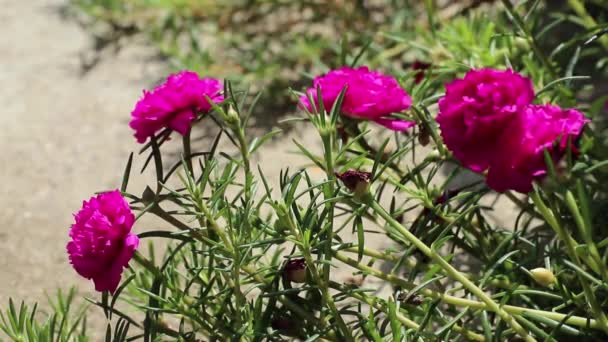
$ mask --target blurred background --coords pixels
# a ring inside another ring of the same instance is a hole
[[[280,120],[296,114],[296,102],[288,89],[301,90],[311,83],[311,77],[334,67],[348,64],[365,65],[396,75],[415,99],[441,90],[445,81],[471,67],[524,67],[533,71],[529,42],[513,35],[510,21],[501,9],[500,1],[312,0],[308,1],[254,0],[215,1],[211,0],[0,0],[0,102],[3,108],[0,117],[0,176],[2,180],[0,202],[0,303],[6,303],[9,297],[38,302],[57,288],[75,285],[87,292],[92,286],[77,276],[68,263],[65,247],[73,214],[94,192],[118,187],[129,152],[139,149],[128,125],[130,111],[144,88],[151,88],[171,72],[187,68],[206,76],[231,79],[252,92],[265,91],[252,122],[254,134],[278,126],[288,132],[274,141],[260,160],[272,180],[282,166],[297,165],[301,159],[282,144],[296,135],[303,142],[315,137],[309,128],[280,124]],[[581,12],[568,1],[522,1],[522,7],[544,13],[527,19],[534,20],[540,47],[571,75],[593,75],[575,94],[588,114],[596,115],[604,110],[608,57],[599,57],[593,48],[608,51],[608,34],[594,38],[588,29],[608,30],[605,21],[608,5],[605,0],[585,1],[586,12]],[[195,132],[201,143],[213,136],[204,125]],[[131,186],[144,190],[145,176]],[[581,53],[580,45],[591,38],[590,45]],[[536,75],[535,79],[552,79],[547,75]],[[594,122],[603,127],[602,118]]]

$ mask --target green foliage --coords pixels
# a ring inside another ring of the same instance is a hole
[[[4,332],[12,341],[21,341],[25,342],[32,341],[41,342],[66,341],[88,341],[86,327],[87,323],[85,313],[87,309],[87,305],[81,305],[75,308],[74,304],[76,293],[75,289],[72,288],[65,294],[59,289],[55,300],[49,298],[49,304],[51,313],[45,314],[43,319],[39,319],[40,313],[36,304],[31,309],[22,301],[18,308],[11,298],[9,302],[8,308],[5,313],[0,312],[0,330]]]
[[[572,339],[605,340],[608,332],[608,272],[607,197],[608,163],[604,101],[596,92],[606,74],[606,6],[599,2],[587,5],[593,12],[575,1],[557,4],[526,0],[515,7],[507,0],[478,9],[461,4],[455,17],[430,1],[404,6],[398,1],[380,1],[373,12],[365,11],[368,2],[310,1],[122,1],[78,0],[77,4],[94,18],[119,30],[131,26],[148,34],[160,50],[179,66],[215,75],[236,76],[237,82],[226,82],[226,101],[198,119],[218,126],[215,142],[202,151],[191,151],[190,135],[183,136],[181,161],[163,158],[170,131],[161,132],[135,156],[129,156],[121,189],[139,215],[153,215],[165,221],[164,228],[138,234],[142,241],[152,239],[167,241],[167,249],[159,253],[151,247],[148,255],[137,253],[117,292],[92,302],[103,309],[108,321],[106,340],[298,340],[381,341],[459,340],[500,341],[517,339],[557,341]],[[580,107],[594,121],[578,143],[578,157],[571,151],[558,166],[547,156],[549,176],[527,196],[493,194],[478,178],[470,180],[442,143],[434,118],[445,83],[472,67],[512,68],[534,79],[538,102]],[[318,144],[293,140],[296,149],[324,174],[320,181],[307,167],[282,169],[278,180],[267,178],[252,157],[282,132],[276,129],[254,139],[248,131],[257,106],[280,111],[280,100],[270,105],[240,88],[243,80],[269,87],[273,102],[281,91],[294,103],[297,93],[285,91],[285,83],[298,82],[300,75],[343,64],[367,65],[393,72],[414,98],[412,109],[396,115],[417,121],[417,129],[409,134],[371,134],[371,125],[339,115],[340,98],[332,109],[322,107],[300,119],[318,130]],[[73,293],[53,306],[55,313],[42,325],[25,305],[17,310],[11,302],[1,328],[10,338],[28,340],[50,335],[49,340],[84,339],[84,319],[68,315]],[[338,183],[335,173],[355,168],[372,172],[371,193],[353,195]],[[157,179],[142,194],[131,193],[128,186],[134,157],[147,161],[143,169],[154,167]],[[288,260],[303,257],[307,266],[305,284],[288,280],[282,269]],[[497,200],[512,202],[518,213],[516,220],[499,223],[493,217]],[[409,64],[418,59],[432,64],[418,85]],[[368,244],[371,234],[380,234],[394,246],[377,251]],[[280,21],[292,13],[304,24],[304,34]],[[391,295],[383,296],[367,283],[374,278],[390,286]],[[337,270],[351,269],[357,281],[345,282],[335,277]],[[233,144],[236,155],[218,151],[220,140]],[[262,24],[279,15],[279,23],[268,32]],[[539,281],[537,268],[545,268],[554,275]],[[319,23],[330,31],[324,35],[313,30]],[[556,32],[566,22],[571,30]]]

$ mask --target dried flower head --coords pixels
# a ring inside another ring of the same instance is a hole
[[[336,177],[343,182],[343,183],[354,195],[359,197],[364,195],[369,191],[371,178],[371,173],[362,171],[354,170],[349,170],[343,173],[335,173]]]
[[[284,267],[283,271],[285,278],[291,282],[298,283],[302,283],[306,282],[306,264],[305,259],[301,258],[297,259],[290,259]]]

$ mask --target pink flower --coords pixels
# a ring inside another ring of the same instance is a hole
[[[439,113],[436,119],[440,127],[444,143],[457,159],[465,166],[477,172],[482,172],[488,168],[496,153],[499,134],[533,101],[534,91],[530,80],[510,70],[502,71],[490,69],[470,70],[463,79],[458,79],[446,85],[446,94],[439,102]]]
[[[567,150],[569,138],[574,145],[584,126],[589,120],[584,118],[582,113],[573,109],[565,109],[552,105],[530,105],[503,133],[499,140],[499,149],[495,151],[496,157],[489,169],[488,176],[486,182],[493,189],[499,192],[510,190],[526,193],[532,190],[532,182],[546,175],[547,169],[544,157],[544,152],[546,148],[555,161],[561,159]]]
[[[205,112],[210,111],[212,107],[205,97],[206,94],[214,103],[221,103],[224,99],[220,93],[222,86],[218,80],[210,78],[200,78],[195,72],[183,71],[176,74],[170,75],[165,82],[150,92],[144,90],[143,96],[137,103],[132,113],[132,119],[129,125],[135,132],[138,143],[144,143],[148,137],[152,137],[156,132],[164,128],[169,128],[178,132],[183,135],[189,131],[191,122],[196,118],[197,112]]]
[[[67,245],[70,262],[78,273],[85,278],[93,280],[97,291],[109,291],[113,293],[116,289],[120,280],[123,269],[129,262],[138,246],[139,241],[138,237],[130,232],[135,220],[134,216],[128,204],[119,191],[115,190],[97,195],[84,202],[81,210],[74,215],[76,221],[71,227],[69,234],[71,240]]]
[[[375,71],[369,71],[367,67],[352,68],[348,67],[342,67],[315,78],[312,88],[307,89],[307,93],[317,102],[317,87],[321,87],[322,99],[325,109],[329,111],[343,89],[347,86],[341,109],[343,115],[358,119],[371,120],[392,130],[401,131],[413,126],[416,123],[409,121],[392,119],[388,117],[391,113],[404,111],[410,107],[411,99],[405,90],[400,87],[396,79]],[[313,107],[305,95],[300,98],[302,104],[312,113]]]

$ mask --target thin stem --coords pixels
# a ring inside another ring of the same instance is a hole
[[[590,30],[597,29],[599,25],[594,19],[594,18],[590,16],[585,7],[583,2],[579,0],[568,0],[569,5],[576,14],[580,17],[585,28]],[[603,35],[599,37],[598,36],[598,40],[604,48],[604,49],[608,50],[608,36]]]
[[[237,137],[241,154],[243,160],[245,175],[245,193],[246,201],[248,204],[252,196],[251,191],[253,176],[251,172],[249,146],[246,140],[245,135],[244,128],[240,126],[241,122],[239,119],[239,124],[236,130]]]
[[[538,192],[534,191],[531,195],[531,197],[536,206],[545,220],[554,230],[558,236],[564,243],[569,256],[579,267],[584,268],[576,251],[577,242],[572,237],[559,223],[555,215],[552,210],[548,208],[540,197]],[[592,312],[600,324],[601,329],[608,333],[608,319],[603,311],[586,279],[578,272],[576,272]]]
[[[511,314],[516,315],[521,315],[525,313],[530,313],[558,321],[562,321],[566,324],[582,327],[589,327],[597,329],[601,329],[600,325],[596,320],[578,316],[572,316],[551,311],[547,311],[527,308],[509,305],[503,305],[502,309]],[[334,257],[348,265],[375,277],[381,279],[410,290],[416,287],[416,284],[392,274],[388,274],[384,272],[361,263],[338,252],[334,252]],[[440,300],[448,304],[456,306],[467,307],[474,309],[493,311],[486,303],[445,294],[433,291],[425,288],[426,289],[420,289],[418,293],[424,296]]]
[[[349,341],[353,340],[350,329],[346,325],[335,304],[332,296],[329,290],[329,282],[331,270],[330,266],[332,255],[332,246],[335,234],[333,222],[335,202],[327,202],[325,205],[329,217],[326,241],[324,245],[324,260],[322,273],[322,277],[319,277],[319,284],[322,294],[322,300],[330,309],[336,321],[343,338]],[[335,191],[335,183],[336,179],[334,167],[334,158],[333,154],[334,142],[334,134],[327,129],[322,129],[320,133],[323,143],[326,173],[329,181],[324,187],[324,194],[327,199],[331,198]]]
[[[227,249],[234,254],[234,247],[226,235],[226,233],[217,223],[204,203],[200,203],[201,210],[205,216],[209,224],[222,241]],[[278,299],[287,307],[299,315],[319,324],[323,327],[326,326],[325,322],[321,322],[287,298],[281,295]],[[250,265],[240,265],[240,268],[254,278],[254,280],[267,286],[270,285],[268,281],[261,276],[256,268]]]
[[[195,177],[194,172],[191,154],[191,130],[187,130],[189,131],[184,135],[182,139],[183,151],[183,157],[186,163],[187,169],[193,179]]]
[[[591,229],[587,225],[585,221],[582,216],[572,192],[567,191],[565,196],[566,204],[571,212],[575,221],[576,225],[579,229],[580,234],[583,238],[586,244],[594,266],[592,269],[600,275],[605,282],[607,280],[606,271],[602,264],[601,257],[595,243],[592,238],[591,233]]]
[[[319,285],[322,295],[323,306],[328,306],[335,317],[343,336],[352,340],[352,336],[350,336],[350,331],[342,319],[329,291],[329,279],[327,280],[320,274],[314,262],[308,241],[305,240],[297,228],[293,220],[286,207],[282,206],[280,214],[284,219],[292,236],[301,243],[296,244],[305,260],[314,281]],[[323,315],[321,320],[324,324],[328,323]],[[330,248],[330,258],[332,253]]]
[[[488,295],[465,276],[448,263],[445,259],[410,232],[388,214],[381,205],[376,202],[369,192],[366,197],[367,204],[389,224],[428,257],[437,263],[445,271],[447,276],[459,282],[468,290],[480,299],[492,311],[496,313],[508,324],[512,327],[514,331],[527,341],[536,341],[515,319]]]
[[[385,253],[371,249],[367,248],[363,248],[362,254],[368,256],[378,259],[391,262],[396,263],[402,262],[402,258],[396,255]],[[406,267],[411,269],[415,268],[420,267],[424,269],[428,269],[432,267],[432,265],[425,263],[419,263],[412,257],[404,259],[403,263]],[[492,279],[486,284],[505,289],[510,289],[512,285],[509,280]],[[357,246],[342,249],[342,250],[350,253],[354,253],[358,254],[359,250]],[[464,276],[472,280],[478,279],[479,277],[473,274],[467,273],[462,272]]]
[[[534,210],[532,206],[529,205],[525,202],[520,199],[514,194],[510,191],[507,191],[503,194],[522,210],[524,210],[529,214],[537,218],[543,219],[542,218],[542,217],[539,213]]]
[[[364,294],[364,292],[354,292],[350,291],[342,285],[332,281],[331,286],[345,293],[348,293],[349,296],[367,304],[376,309],[381,311],[386,314],[389,314],[389,311],[383,303],[376,297],[370,297]],[[457,332],[461,333],[470,340],[479,341],[485,341],[485,337],[457,325],[452,326]],[[396,312],[396,316],[397,320],[407,327],[416,330],[420,329],[420,325],[409,319],[400,312]]]
[[[534,52],[540,60],[543,65],[549,72],[552,78],[557,78],[557,72],[554,67],[547,58],[539,47],[532,33],[527,26],[522,18],[515,10],[510,0],[501,0],[506,9],[513,19],[513,20],[518,27],[525,35],[526,40],[527,40]],[[560,89],[562,88],[560,85]]]
[[[202,199],[196,203],[197,209],[202,212],[206,219],[208,224],[213,231],[215,233],[219,236],[223,244],[223,247],[228,250],[229,253],[234,254],[235,249],[234,248],[232,241],[228,238],[227,234],[223,228],[218,224],[213,215],[206,205]]]

